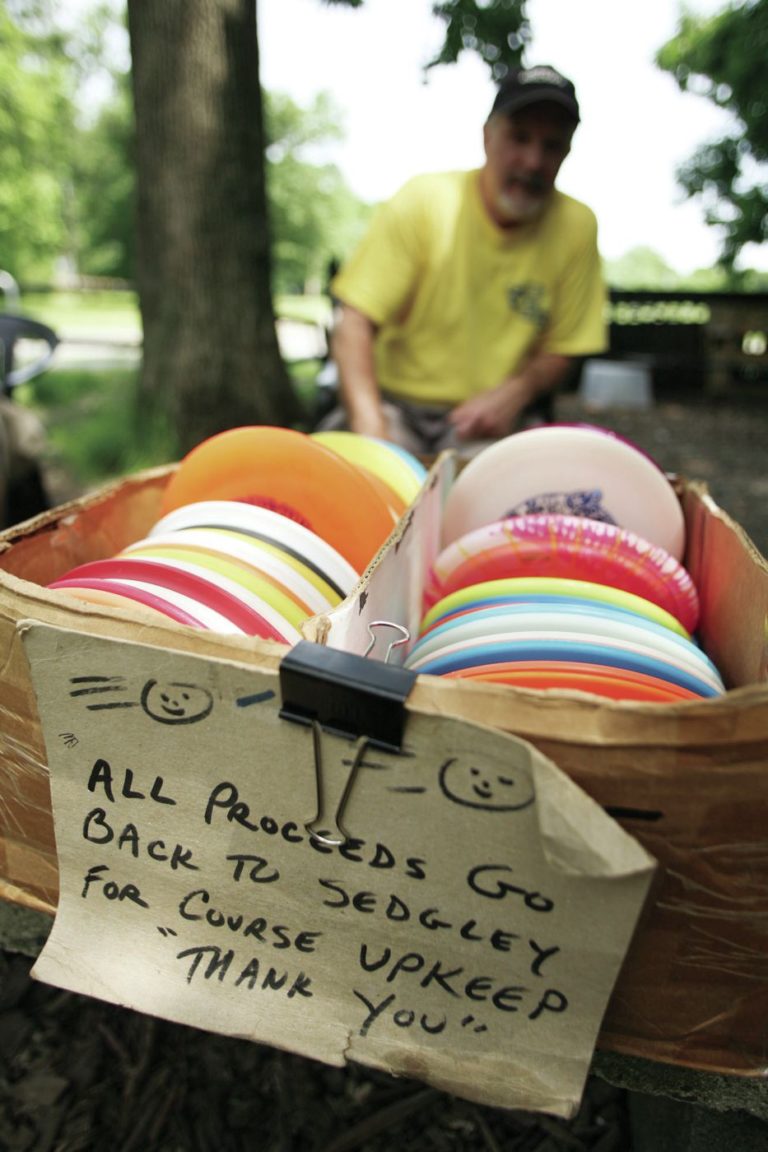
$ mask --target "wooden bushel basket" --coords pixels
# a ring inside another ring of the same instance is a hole
[[[412,697],[421,709],[510,731],[535,745],[624,826],[660,862],[659,875],[609,1003],[597,1044],[600,1049],[711,1071],[757,1076],[765,1074],[768,1008],[768,684],[768,566],[739,527],[713,503],[703,484],[679,483],[689,539],[684,563],[699,588],[703,611],[699,637],[730,689],[723,698],[679,705],[616,703],[577,693],[528,691],[420,677]],[[172,623],[140,623],[116,609],[84,606],[44,586],[76,564],[113,554],[145,534],[157,518],[162,491],[172,470],[166,467],[138,474],[0,534],[0,813],[0,896],[27,907],[54,912],[58,901],[57,863],[47,767],[35,696],[17,625],[30,619],[119,640],[140,639],[142,643],[275,670],[286,650],[274,643],[197,632]],[[364,579],[376,581],[375,563]]]

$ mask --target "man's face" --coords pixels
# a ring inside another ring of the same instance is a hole
[[[497,114],[491,117],[484,127],[484,141],[486,162],[481,174],[481,190],[486,208],[494,221],[501,226],[520,224],[536,219],[542,212],[553,190],[561,164],[568,154],[575,124],[564,109],[555,104],[542,103],[530,106],[511,115]]]

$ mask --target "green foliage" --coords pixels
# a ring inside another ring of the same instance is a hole
[[[58,258],[83,275],[135,280],[135,131],[130,77],[107,44],[124,19],[115,0],[86,8],[67,31],[53,32],[58,16],[52,0],[0,0],[0,243],[0,264],[23,283],[52,280]],[[345,255],[359,237],[369,210],[350,193],[337,169],[322,160],[322,150],[342,136],[342,115],[323,94],[305,110],[281,94],[267,95],[268,142],[266,168],[273,236],[276,291],[301,290],[309,283],[324,288],[331,259]],[[87,101],[75,101],[76,90],[86,91],[98,79],[99,98],[94,111]]]
[[[174,458],[173,439],[161,428],[152,426],[150,441],[139,428],[136,405],[138,368],[132,364],[113,368],[57,367],[55,359],[53,367],[16,391],[15,400],[37,410],[46,426],[52,457],[77,486],[87,487],[143,468],[165,463]],[[55,328],[72,331],[137,333],[140,325],[135,293],[115,291],[111,292],[30,294],[24,298],[25,311]],[[301,296],[276,298],[277,316],[323,325],[328,322],[328,297]],[[286,365],[304,414],[312,413],[316,395],[316,378],[321,362],[310,360]]]
[[[703,96],[735,116],[734,133],[700,147],[678,172],[679,181],[688,194],[701,197],[707,223],[723,230],[721,260],[731,270],[742,248],[749,243],[761,244],[768,236],[768,185],[765,181],[765,166],[768,160],[768,109],[765,92],[765,63],[768,56],[768,0],[750,0],[744,3],[734,3],[716,15],[706,19],[684,14],[676,36],[659,50],[656,63],[674,76],[680,88]]]
[[[110,291],[30,292],[24,295],[24,312],[57,330],[65,329],[77,335],[80,331],[91,336],[95,333],[118,332],[127,339],[140,338],[141,326],[137,296],[135,292],[127,290],[108,290]]]
[[[341,111],[321,92],[306,109],[281,93],[265,93],[267,148],[266,174],[275,270],[275,290],[279,292],[301,292],[308,283],[324,284],[328,264],[334,256],[347,253],[360,234],[369,210],[349,190],[335,166],[317,161],[325,146],[343,136]],[[77,247],[79,269],[85,274],[134,280],[135,270],[134,213],[135,208],[134,141],[133,111],[128,76],[116,77],[115,92],[90,127],[82,132],[80,148],[74,162],[74,182],[78,224]]]
[[[606,262],[605,271],[606,277],[611,287],[627,290],[672,290],[679,284],[679,276],[656,251],[648,247],[635,247],[618,259]]]
[[[317,146],[321,147],[328,142],[343,140],[343,130],[341,124],[344,115],[327,93],[319,93],[308,107],[302,108],[288,95],[277,92],[265,93],[265,130],[267,142],[267,157],[272,162],[277,163],[288,154],[298,154],[300,150]]]
[[[433,13],[445,22],[445,41],[440,51],[428,67],[456,62],[463,51],[474,51],[489,65],[493,78],[499,80],[511,69],[520,65],[525,47],[531,37],[530,26],[525,14],[525,0],[446,0],[433,4]]]
[[[628,291],[678,292],[685,290],[696,292],[764,292],[768,286],[768,273],[760,273],[755,271],[737,272],[724,266],[704,267],[684,275],[671,268],[659,253],[648,247],[636,247],[617,259],[605,261],[605,276],[610,288]]]
[[[85,275],[133,280],[135,275],[134,213],[135,209],[134,125],[129,75],[111,43],[125,18],[122,0],[93,1],[75,14],[64,13],[54,0],[0,0],[0,264],[23,283],[51,279],[58,259]],[[337,168],[324,160],[323,151],[343,134],[342,115],[325,94],[303,109],[282,94],[267,94],[267,181],[273,241],[276,292],[326,288],[329,268],[351,250],[364,228],[371,210],[350,192]],[[523,0],[450,0],[432,7],[445,24],[445,48],[431,64],[454,62],[462,51],[478,51],[497,77],[519,59],[529,35]],[[97,79],[101,98],[92,103],[78,95],[88,91]],[[324,0],[357,8],[364,0]]]
[[[129,77],[124,75],[117,80],[114,96],[101,109],[94,123],[81,131],[79,148],[73,158],[73,181],[76,210],[76,231],[75,246],[79,271],[85,275],[119,278],[131,281],[135,278],[135,224],[134,124]]]
[[[126,164],[118,159],[126,150],[126,125],[131,121],[123,108],[118,117],[108,111],[102,124],[88,125],[88,92],[95,77],[102,81],[109,73],[109,58],[105,45],[116,23],[117,0],[95,6],[74,18],[51,0],[0,0],[0,264],[22,282],[51,279],[59,259],[88,272],[130,275],[125,259],[126,234],[132,226],[131,208],[122,211],[126,198]],[[127,82],[123,83],[123,103],[127,103]]]
[[[57,464],[80,486],[84,487],[171,460],[170,440],[164,441],[159,433],[149,442],[138,434],[136,416],[137,368],[128,368],[95,371],[84,369],[52,370],[28,384],[19,399],[38,411],[46,427],[51,453]]]
[[[266,93],[267,168],[266,174],[275,269],[275,290],[280,293],[301,292],[313,281],[316,290],[324,288],[329,264],[334,259],[346,255],[361,233],[370,210],[350,192],[335,165],[317,161],[327,144],[342,137],[341,114],[326,94],[319,94],[306,110],[282,93]]]
[[[73,80],[59,37],[39,31],[36,6],[21,6],[15,21],[5,1],[0,0],[0,263],[19,280],[22,275],[51,275],[54,254],[66,246],[67,142],[73,127]]]
[[[426,67],[430,68],[442,64],[455,63],[463,51],[475,51],[488,65],[495,80],[501,79],[509,69],[520,65],[525,47],[531,38],[530,26],[525,13],[526,0],[444,0],[432,4],[433,14],[444,21],[445,27],[444,43],[439,53]],[[323,0],[326,6],[341,5],[353,8],[361,7],[365,0]]]
[[[51,459],[82,489],[147,468],[171,462],[174,458],[173,438],[154,427],[150,441],[139,429],[137,418],[138,369],[133,367],[94,370],[85,368],[52,369],[17,390],[16,401],[36,410],[46,427]],[[306,412],[311,411],[315,392],[315,379],[319,366],[318,362],[306,362],[291,367],[292,380]]]
[[[743,292],[752,293],[768,293],[768,271],[760,271],[752,269],[748,269],[738,274],[738,289]]]

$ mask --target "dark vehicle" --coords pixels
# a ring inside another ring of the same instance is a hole
[[[42,469],[42,456],[45,446],[45,433],[36,415],[13,400],[15,388],[46,371],[52,360],[60,339],[51,328],[20,313],[7,311],[0,313],[0,527],[7,527],[47,509],[49,505]]]

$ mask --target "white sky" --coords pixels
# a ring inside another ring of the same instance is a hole
[[[527,0],[534,35],[524,62],[552,64],[574,80],[583,116],[571,152],[560,173],[560,188],[590,204],[598,216],[602,255],[611,260],[638,246],[650,246],[682,274],[713,263],[717,252],[717,236],[705,226],[698,202],[685,202],[674,178],[675,167],[699,145],[718,135],[731,121],[705,99],[679,92],[673,80],[653,65],[654,52],[675,33],[679,0]],[[431,15],[431,0],[366,0],[362,8],[327,7],[318,0],[258,0],[261,82],[268,90],[284,92],[304,107],[321,91],[329,92],[344,113],[345,140],[330,151],[352,190],[365,201],[383,200],[416,172],[477,166],[482,162],[482,125],[490,108],[495,90],[488,68],[474,54],[464,53],[458,64],[432,69],[425,84],[422,67],[442,43],[443,23]],[[691,10],[705,15],[725,7],[725,0],[688,0]],[[768,269],[768,252],[751,249],[745,264]]]

